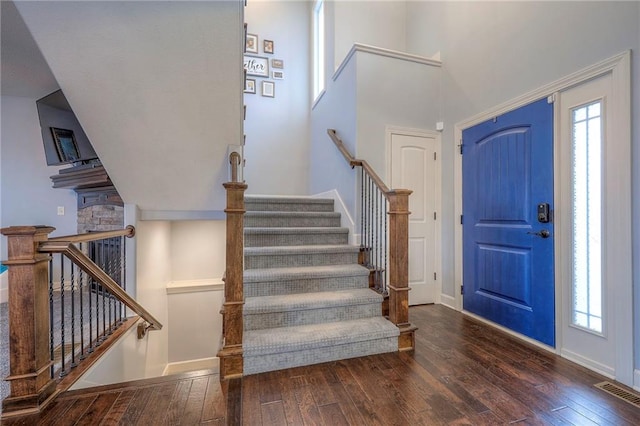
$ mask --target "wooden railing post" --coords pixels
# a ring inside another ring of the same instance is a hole
[[[409,308],[408,293],[410,289],[408,285],[408,264],[409,206],[409,196],[413,191],[404,189],[399,189],[388,192],[389,207],[389,319],[400,328],[400,334],[397,347],[401,351],[415,349],[415,338],[414,334],[416,327],[409,323]]]
[[[244,192],[247,188],[246,183],[236,182],[229,182],[223,184],[227,192],[227,207],[225,211],[227,215],[226,228],[226,262],[225,285],[225,300],[223,304],[223,346],[218,355],[220,359],[220,379],[226,379],[243,376],[243,351],[242,347],[243,333],[243,307],[244,303],[243,288],[243,238],[244,234],[243,219],[245,211],[244,200]]]
[[[14,415],[39,412],[52,398],[56,389],[56,382],[51,378],[50,369],[51,363],[49,345],[49,312],[48,269],[49,255],[38,252],[39,243],[47,241],[48,235],[56,228],[43,226],[15,226],[1,229],[1,233],[8,237],[8,259],[2,262],[9,267],[8,273],[10,356],[10,374],[6,380],[10,383],[11,395],[3,400],[3,417]]]

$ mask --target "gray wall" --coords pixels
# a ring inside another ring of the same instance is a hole
[[[77,224],[77,204],[75,191],[65,189],[53,189],[50,176],[57,174],[60,167],[47,167],[42,144],[42,140],[36,106],[36,99],[10,96],[2,96],[0,99],[2,112],[0,119],[0,188],[1,198],[0,227],[44,224],[57,228],[51,236],[76,234]],[[6,237],[2,236],[0,248],[0,260],[7,259]],[[0,290],[0,302],[6,301],[6,288]],[[62,216],[57,215],[57,206],[64,207],[66,213]]]
[[[300,1],[292,2],[280,1],[257,2],[249,1],[245,13],[249,33],[259,35],[259,56],[268,58],[270,66],[273,58],[284,60],[284,80],[251,76],[247,77],[256,80],[256,94],[244,94],[244,102],[247,108],[244,126],[246,141],[244,152],[246,163],[244,179],[248,185],[247,194],[305,195],[308,188],[309,147],[310,119],[309,115],[310,95],[310,76],[309,23],[310,3]],[[261,81],[272,81],[275,85],[275,98],[262,97]],[[264,54],[263,49],[263,39],[274,41],[274,54]]]
[[[242,70],[241,51],[243,40],[242,22],[243,2],[232,0],[209,2],[160,2],[17,2],[17,7],[65,95],[124,201],[138,206],[143,210],[195,211],[222,210],[226,201],[221,184],[228,179],[227,146],[242,142]]]
[[[454,248],[453,233],[455,224],[454,211],[453,161],[456,150],[453,135],[454,124],[550,82],[628,49],[633,49],[633,193],[633,218],[640,218],[640,126],[636,125],[640,103],[640,90],[638,86],[638,69],[640,69],[639,2],[470,2],[407,2],[407,48],[412,53],[430,55],[440,52],[443,63],[442,94],[442,118],[445,123],[443,138],[442,188],[443,216],[443,293],[453,295]],[[640,230],[636,220],[634,230],[634,262],[635,324],[640,324]],[[636,366],[640,365],[640,327],[636,326]]]

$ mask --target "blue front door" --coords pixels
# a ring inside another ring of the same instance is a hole
[[[520,333],[551,346],[555,346],[554,254],[553,202],[553,106],[545,98],[463,131],[463,261],[464,309]]]

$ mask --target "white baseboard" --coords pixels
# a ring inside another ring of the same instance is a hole
[[[455,297],[443,294],[440,294],[440,304],[441,304],[450,308],[454,310],[459,311],[459,310],[456,305],[456,301]]]
[[[615,372],[613,368],[607,366],[573,352],[563,349],[559,352],[561,356],[573,362],[591,370],[615,381]]]
[[[633,387],[635,390],[640,392],[640,371],[639,369],[635,369],[637,370],[634,370],[634,380]]]
[[[167,364],[164,371],[162,375],[164,376],[168,375],[200,370],[213,370],[217,373],[219,373],[219,357],[212,357],[210,358],[206,358],[184,361],[171,363]]]
[[[214,279],[188,280],[172,281],[167,284],[166,290],[167,294],[177,294],[212,291],[224,291],[224,283],[222,278],[216,278]]]
[[[335,189],[321,193],[312,195],[311,198],[328,198],[334,200],[334,205],[335,211],[341,213],[341,226],[349,229],[350,243],[355,245],[360,243],[357,240],[355,230],[355,223],[341,197],[336,189]]]
[[[8,273],[4,272],[5,273],[0,274],[0,303],[3,303],[8,302]]]

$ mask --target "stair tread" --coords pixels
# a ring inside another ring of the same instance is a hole
[[[298,254],[331,253],[358,253],[360,248],[357,246],[345,244],[340,244],[338,245],[311,245],[289,246],[273,246],[251,247],[245,247],[244,252],[245,256],[276,255]]]
[[[297,351],[351,343],[399,336],[399,329],[383,317],[374,317],[338,322],[266,329],[245,331],[243,339],[243,352],[245,356],[252,356]]]
[[[304,234],[331,233],[336,234],[348,233],[350,229],[341,227],[245,227],[244,230],[245,235],[248,234],[287,234],[291,233]]]
[[[245,201],[260,203],[272,203],[276,204],[281,203],[302,202],[312,204],[332,204],[335,200],[328,198],[318,198],[307,196],[279,196],[257,195],[245,195],[244,197]]]
[[[244,271],[244,282],[254,282],[273,281],[297,279],[330,278],[348,276],[369,276],[369,270],[361,265],[355,264],[345,264],[343,265],[302,266],[298,267],[268,268],[264,268],[248,269]]]
[[[246,211],[245,216],[254,217],[271,217],[275,216],[291,218],[294,217],[321,217],[334,218],[342,216],[339,212],[310,211]]]
[[[380,304],[384,298],[381,295],[368,288],[363,288],[359,289],[349,289],[325,292],[299,293],[285,295],[269,296],[249,297],[245,298],[244,312],[251,314],[295,311],[359,305],[376,303],[374,304]]]

